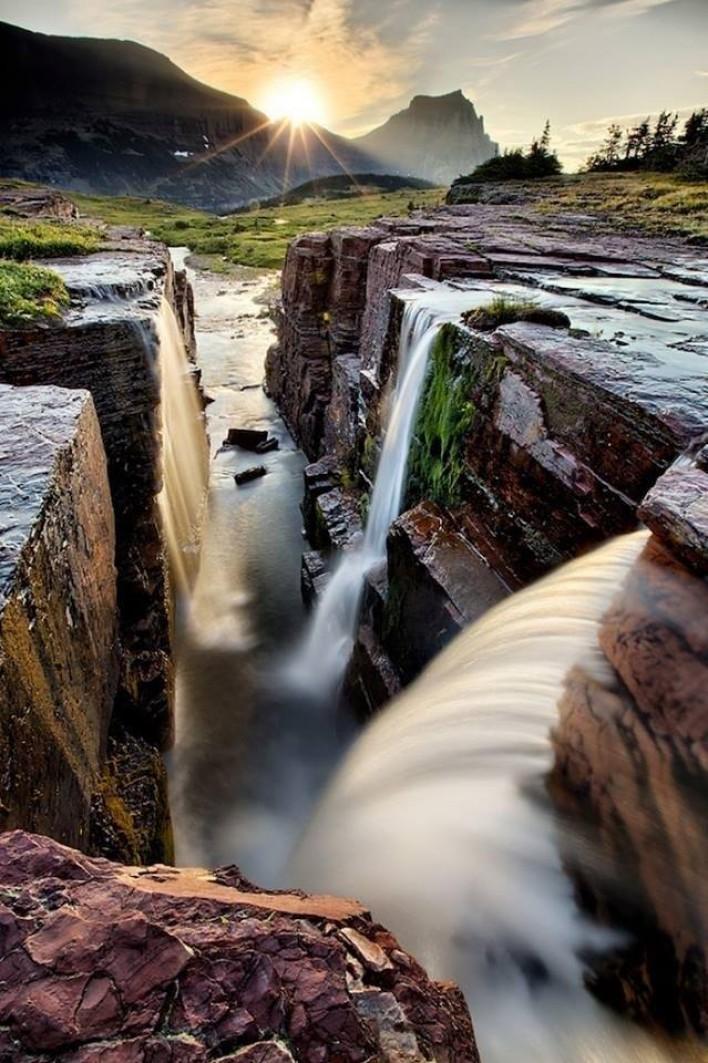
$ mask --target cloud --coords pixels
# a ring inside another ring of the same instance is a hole
[[[543,36],[569,23],[581,15],[602,8],[604,13],[612,17],[636,17],[658,7],[677,2],[677,0],[522,0],[519,4],[520,9],[509,26],[498,34],[499,40],[513,40],[522,38]]]

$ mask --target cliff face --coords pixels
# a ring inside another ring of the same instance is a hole
[[[474,105],[460,90],[440,97],[416,95],[406,109],[393,116],[383,125],[356,140],[356,145],[377,158],[386,172],[416,175],[447,186],[460,175],[471,173],[480,164],[498,153],[498,147],[485,131],[483,118],[477,115]]]
[[[161,1059],[196,1063],[217,1057],[251,1063],[321,1063],[334,1058],[346,1063],[428,1060],[437,1063],[479,1063],[465,1000],[455,986],[430,981],[420,966],[354,901],[289,893],[269,894],[248,883],[233,866],[212,873],[157,867],[137,870],[90,859],[47,840],[16,832],[0,838],[0,880],[4,897],[0,946],[0,1055],[8,1059],[42,1060],[57,1052],[68,1061]]]
[[[89,816],[96,780],[104,758],[117,682],[117,621],[114,558],[114,522],[103,447],[93,403],[88,392],[48,387],[13,388],[0,384],[0,503],[5,516],[0,539],[0,752],[3,768],[0,778],[0,821],[5,828],[21,825],[85,847],[88,841]]]
[[[573,852],[566,857],[579,882],[584,903],[606,922],[621,922],[636,932],[636,941],[598,966],[594,975],[599,995],[643,1021],[658,1016],[667,1028],[707,1031],[706,894],[702,865],[706,837],[700,806],[705,785],[708,708],[708,647],[704,619],[708,605],[708,472],[698,466],[673,469],[660,479],[639,512],[655,533],[604,619],[600,633],[600,646],[619,679],[611,691],[579,669],[569,677],[554,738],[556,758],[552,787],[560,803],[601,835],[608,865],[599,881]],[[656,510],[674,513],[670,536]],[[693,495],[692,511],[681,505],[687,490]]]
[[[19,407],[37,393],[57,396],[44,417],[48,441],[54,440],[53,417],[60,429],[82,395],[98,423],[92,436],[82,427],[75,446],[86,445],[85,462],[86,495],[67,474],[54,485],[47,470],[47,497],[68,526],[65,537],[54,531],[50,546],[62,558],[63,544],[79,539],[79,557],[69,574],[39,553],[36,593],[50,602],[39,623],[18,613],[14,630],[27,623],[31,641],[6,636],[4,669],[12,677],[7,786],[20,787],[16,800],[6,802],[4,825],[30,827],[82,847],[131,861],[169,858],[170,844],[165,773],[160,754],[172,741],[172,673],[167,563],[157,497],[161,485],[160,364],[156,349],[156,323],[163,294],[174,308],[188,349],[193,342],[192,296],[184,278],[175,277],[165,248],[122,232],[97,253],[82,258],[48,263],[64,276],[73,304],[61,324],[0,331],[0,380]],[[30,443],[38,445],[39,418],[36,428],[26,427],[28,446],[8,442],[1,458],[9,486],[32,472]],[[28,511],[27,540],[45,542],[45,513]],[[46,786],[36,786],[35,754],[59,765]],[[110,511],[104,528],[95,468],[107,475]],[[44,735],[55,695],[66,708]],[[23,583],[35,578],[18,563],[19,608]],[[80,623],[72,614],[74,597],[79,608],[94,611]],[[35,779],[31,795],[20,788]],[[91,600],[82,603],[80,583]],[[21,718],[22,733],[11,730]],[[23,716],[21,705],[35,706]]]

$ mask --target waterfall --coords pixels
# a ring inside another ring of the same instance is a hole
[[[163,481],[158,500],[172,575],[177,591],[187,592],[192,586],[198,565],[198,537],[208,477],[208,453],[203,414],[192,370],[186,354],[182,333],[169,302],[163,296],[156,326],[160,372],[160,409],[162,444],[162,465]]]
[[[460,636],[428,667],[424,675],[370,725],[349,753],[293,857],[285,879],[293,885],[361,898],[435,976],[459,982],[469,1001],[485,1063],[523,1059],[540,1063],[640,1063],[663,1058],[653,1043],[597,1005],[583,987],[580,950],[609,946],[611,933],[591,925],[577,911],[559,854],[560,827],[542,785],[553,760],[550,737],[567,674],[578,666],[607,683],[614,682],[597,643],[599,621],[648,538],[641,531],[612,542],[502,603]],[[563,840],[570,845],[579,842],[571,834]]]
[[[363,539],[343,555],[318,604],[307,636],[289,670],[291,678],[300,686],[328,694],[341,679],[352,651],[365,576],[374,565],[385,557],[386,539],[390,525],[400,512],[404,490],[409,450],[430,353],[442,323],[456,314],[448,305],[443,294],[432,307],[423,299],[411,299],[406,302],[400,336],[398,374]]]

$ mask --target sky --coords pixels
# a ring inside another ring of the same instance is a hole
[[[461,88],[484,116],[489,133],[505,147],[527,144],[549,118],[555,146],[568,170],[577,168],[598,143],[610,121],[630,122],[666,108],[684,113],[708,103],[708,0],[0,0],[0,19],[47,33],[134,39],[159,50],[198,79],[248,99],[254,106],[265,108],[276,84],[306,78],[319,99],[322,122],[335,131],[350,136],[367,131],[407,104],[414,93],[440,94]]]

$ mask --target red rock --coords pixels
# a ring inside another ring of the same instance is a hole
[[[450,985],[431,982],[417,963],[356,902],[299,893],[269,893],[256,889],[232,868],[214,873],[157,866],[149,869],[128,868],[88,857],[43,838],[16,832],[0,836],[0,887],[8,904],[0,912],[0,1058],[44,1061],[51,1052],[70,1063],[178,1063],[216,1058],[251,1063],[363,1063],[370,1060],[424,1059],[444,1063],[478,1063],[469,1015],[459,992]]]

